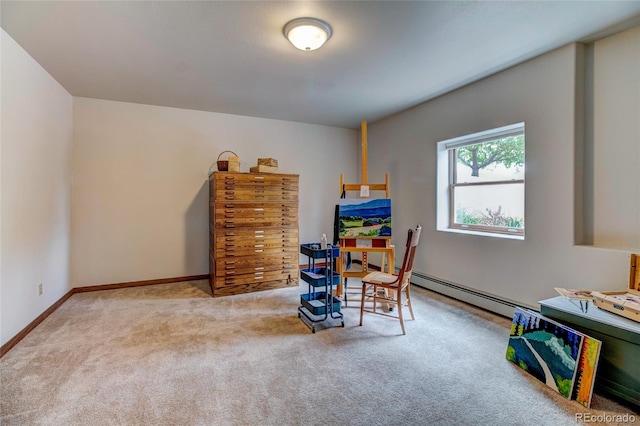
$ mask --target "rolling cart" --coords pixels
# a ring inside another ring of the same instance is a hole
[[[340,276],[334,269],[334,259],[338,259],[340,255],[340,248],[329,244],[326,249],[321,249],[319,244],[301,244],[300,253],[308,257],[308,267],[300,271],[301,278],[308,284],[308,292],[300,295],[301,304],[298,308],[298,317],[311,328],[313,334],[316,330],[316,324],[331,319],[341,319],[341,326],[344,327],[344,320],[341,311],[341,300],[333,296],[333,285],[340,285]],[[323,259],[325,263],[323,267],[316,267],[316,259]]]

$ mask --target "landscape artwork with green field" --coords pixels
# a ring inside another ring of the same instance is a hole
[[[363,238],[390,237],[392,229],[391,220],[391,199],[386,198],[382,199],[340,199],[339,208],[339,234],[341,238]]]

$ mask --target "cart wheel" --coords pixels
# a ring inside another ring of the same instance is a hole
[[[343,329],[345,326],[345,324],[343,320],[341,325]]]
[[[299,311],[297,315],[299,319],[301,316],[300,312]]]
[[[316,331],[315,327],[312,327],[312,332],[314,335]]]

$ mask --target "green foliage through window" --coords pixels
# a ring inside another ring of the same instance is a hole
[[[524,165],[524,134],[506,138],[467,146],[457,149],[458,161],[472,169],[472,176],[478,177],[480,170],[492,164],[502,164],[507,168]]]
[[[467,225],[475,225],[494,226],[518,229],[524,229],[524,218],[520,217],[506,216],[502,214],[501,207],[498,205],[498,209],[494,211],[487,209],[483,212],[476,210],[470,210],[463,208],[458,208],[456,211],[456,223]]]

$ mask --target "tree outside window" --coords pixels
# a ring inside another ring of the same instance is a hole
[[[448,152],[449,196],[449,228],[454,229],[517,235],[524,236],[525,223],[524,216],[525,139],[523,123],[461,137],[441,143]]]

